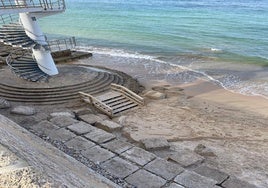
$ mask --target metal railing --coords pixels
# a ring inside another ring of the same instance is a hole
[[[60,51],[71,49],[74,49],[76,46],[76,42],[75,37],[71,37],[71,38],[64,39],[60,39],[49,41],[47,41],[49,47],[51,52]]]
[[[15,70],[17,69],[12,66],[12,65],[15,59],[25,56],[26,54],[30,54],[32,53],[28,50],[22,49],[15,49],[17,50],[13,50],[6,58],[6,62],[9,67],[13,70],[15,69]]]
[[[0,15],[0,25],[13,23],[17,23],[19,22],[19,18],[18,14],[9,14],[5,15]]]
[[[38,8],[42,7],[45,10],[63,10],[66,8],[64,0],[0,0],[0,9],[10,9],[27,8]]]

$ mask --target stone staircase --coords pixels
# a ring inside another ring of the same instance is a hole
[[[10,45],[14,47],[19,47],[28,49],[32,47],[35,43],[36,44],[30,37],[28,37],[23,27],[18,23],[12,23],[3,25],[2,26],[0,29],[0,42],[2,42],[5,44]]]
[[[92,104],[98,109],[104,113],[111,117],[113,117],[123,112],[134,108],[139,106],[140,105],[144,105],[144,99],[135,93],[128,89],[120,85],[115,84],[111,84],[110,89],[111,87],[111,90],[101,94],[93,96],[90,94],[82,92],[78,92],[83,100],[88,103]]]
[[[84,81],[78,84],[68,85],[59,87],[43,88],[26,88],[8,85],[6,84],[0,83],[0,96],[10,101],[17,102],[22,102],[34,104],[59,104],[68,102],[72,100],[79,99],[78,92],[84,92],[89,93],[93,95],[97,95],[101,93],[106,92],[110,90],[110,84],[113,83],[119,84],[123,84],[124,82],[123,78],[119,75],[115,74],[112,74],[108,72],[97,72],[95,77],[91,80]],[[32,77],[37,79],[39,75],[34,76],[32,73]],[[28,74],[22,72],[19,74]],[[45,79],[44,77],[39,79]],[[28,72],[28,70],[25,71]]]

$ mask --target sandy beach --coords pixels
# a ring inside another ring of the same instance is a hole
[[[180,147],[187,148],[193,151],[201,143],[214,152],[214,157],[208,156],[206,163],[212,167],[217,168],[260,187],[268,187],[268,176],[267,172],[268,166],[267,154],[268,130],[268,100],[262,97],[256,96],[248,96],[226,90],[216,84],[202,80],[196,80],[190,83],[182,84],[177,85],[164,79],[162,74],[157,74],[151,68],[151,73],[144,68],[142,64],[129,64],[125,66],[121,63],[111,62],[107,63],[96,60],[94,58],[81,62],[93,65],[97,62],[102,66],[116,69],[124,72],[136,78],[146,89],[143,94],[152,89],[166,94],[167,98],[157,100],[147,99],[146,105],[138,110],[126,114],[116,120],[124,125],[124,132],[127,137],[138,142],[143,139],[163,137],[172,142],[175,148]],[[160,65],[160,69],[166,66],[168,65]],[[177,67],[175,71],[180,71]]]

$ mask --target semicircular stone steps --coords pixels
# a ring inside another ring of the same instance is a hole
[[[92,80],[78,84],[59,87],[49,88],[24,88],[6,85],[4,84],[0,84],[0,96],[10,101],[18,102],[22,102],[34,104],[58,104],[68,102],[72,100],[80,99],[78,93],[80,91],[94,95],[110,90],[110,83],[114,83],[122,85],[124,82],[123,78],[119,75],[106,72],[98,72],[96,76]]]

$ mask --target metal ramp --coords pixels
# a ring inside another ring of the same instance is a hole
[[[93,105],[93,106],[101,111],[107,115],[111,117],[113,117],[121,113],[134,108],[140,105],[144,105],[144,99],[135,93],[128,89],[120,85],[115,84],[111,84],[110,89],[110,91],[104,93],[96,96],[93,96],[89,94],[83,92],[79,92],[79,94],[84,101],[88,103]]]

